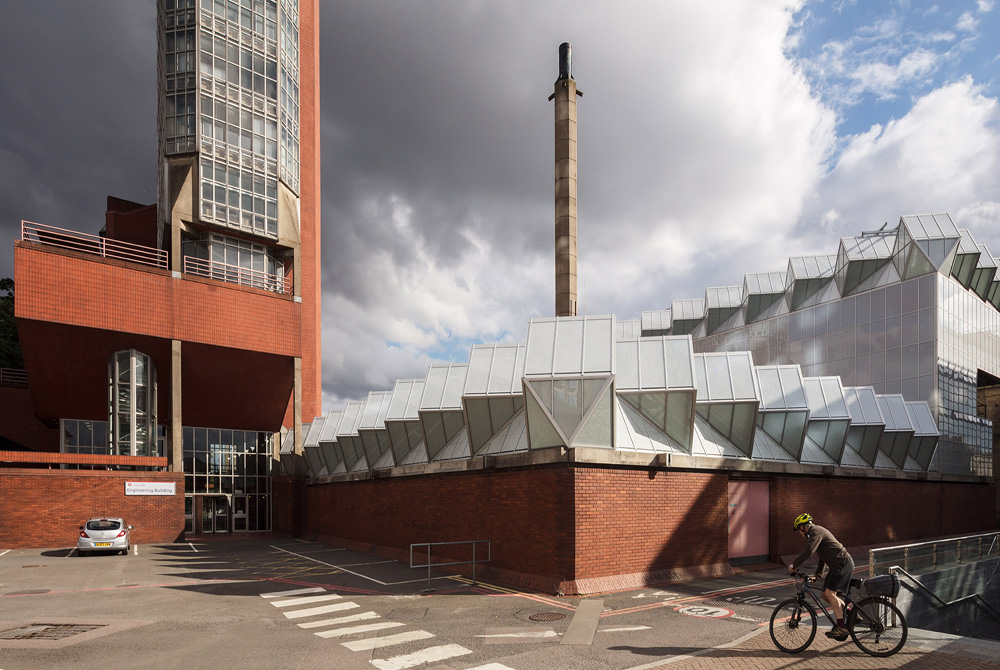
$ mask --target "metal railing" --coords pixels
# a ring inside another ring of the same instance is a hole
[[[1000,612],[996,609],[978,593],[974,593],[951,601],[945,601],[932,590],[904,569],[898,566],[891,566],[889,569],[890,573],[900,573],[917,586],[919,590],[924,592],[929,595],[934,605],[939,608],[949,607],[967,601],[971,601],[979,605],[985,609],[998,621],[1000,621]]]
[[[416,543],[410,545],[410,568],[427,568],[428,591],[432,591],[431,584],[431,568],[437,567],[472,564],[473,584],[476,584],[476,564],[481,563],[488,563],[491,559],[491,540],[480,540],[478,541],[464,541],[429,543]],[[431,563],[432,550],[435,547],[461,545],[472,545],[472,560]],[[414,564],[414,549],[419,547],[426,547],[427,553],[426,564]],[[487,552],[486,559],[476,559],[476,548],[477,544],[486,544]]]
[[[25,369],[0,368],[0,386],[24,387],[28,387],[28,377]]]
[[[988,533],[873,549],[869,550],[869,576],[875,576],[876,570],[899,565],[905,571],[917,571],[921,569],[935,569],[940,565],[977,561],[987,558],[1000,556],[1000,532]]]
[[[185,255],[183,265],[183,272],[189,274],[271,291],[291,295],[293,288],[292,276],[274,275],[262,271],[249,269],[234,265],[207,260]]]
[[[98,255],[102,257],[142,264],[163,269],[167,268],[167,251],[127,242],[104,238],[98,235],[93,235],[46,225],[22,221],[21,240],[81,252]]]

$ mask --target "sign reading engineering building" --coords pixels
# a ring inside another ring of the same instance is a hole
[[[125,495],[152,495],[173,496],[176,492],[176,482],[171,482],[167,483],[163,482],[137,482],[125,481]]]

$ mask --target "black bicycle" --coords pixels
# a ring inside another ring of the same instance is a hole
[[[897,653],[906,641],[908,628],[904,616],[890,600],[898,594],[899,587],[896,575],[886,575],[868,579],[852,579],[847,594],[838,594],[845,603],[845,625],[854,643],[867,654],[878,657],[886,657]],[[835,621],[816,595],[822,590],[811,585],[811,577],[800,572],[794,576],[802,581],[795,585],[796,597],[778,603],[771,616],[769,627],[771,639],[778,648],[786,653],[800,653],[812,643],[817,631],[817,609],[823,613],[833,626]],[[855,603],[850,594],[857,588],[860,599]]]

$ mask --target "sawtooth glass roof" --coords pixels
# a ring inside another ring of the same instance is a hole
[[[1000,282],[993,254],[944,214],[903,216],[896,227],[840,240],[836,255],[790,257],[786,272],[747,273],[741,286],[708,287],[703,298],[670,301],[670,308],[643,312],[640,318],[618,322],[613,316],[532,319],[524,344],[488,344],[472,347],[468,364],[430,367],[426,379],[399,381],[392,392],[383,391],[304,427],[303,442],[312,475],[506,454],[550,447],[594,447],[626,451],[902,470],[939,468],[937,412],[947,408],[911,401],[935,389],[934,344],[941,328],[952,328],[940,310],[970,308],[963,302],[939,302],[940,290],[961,301],[976,299],[1000,312]],[[802,366],[754,366],[744,347],[776,362],[798,361]],[[669,352],[692,352],[696,348],[732,349],[683,357]],[[377,394],[390,409],[375,412]],[[287,452],[295,441],[290,434],[280,450]],[[837,372],[857,386],[844,387]],[[947,341],[946,346],[959,349],[965,344]],[[781,347],[774,359],[767,347]],[[970,312],[982,315],[979,303]]]

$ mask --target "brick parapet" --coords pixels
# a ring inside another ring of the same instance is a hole
[[[132,543],[163,543],[181,540],[184,535],[184,473],[30,469],[22,468],[2,468],[0,475],[0,548],[54,548],[75,546],[79,527],[86,519],[96,516],[112,516],[124,518],[128,524],[135,526],[132,535]],[[125,495],[125,481],[175,482],[175,494],[171,496],[151,496]]]
[[[53,465],[66,464],[106,466],[121,466],[166,468],[169,460],[165,457],[137,456],[46,452],[0,451],[0,463],[28,463]]]

